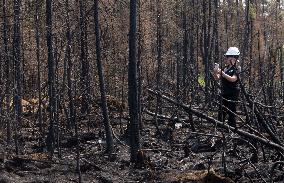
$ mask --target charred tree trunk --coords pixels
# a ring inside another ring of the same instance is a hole
[[[157,0],[157,63],[156,80],[156,87],[158,91],[160,89],[161,81],[161,76],[162,70],[161,72],[162,62],[162,44],[161,21],[161,5],[160,0]],[[161,109],[162,103],[161,98],[158,96],[157,95],[156,102],[156,106],[155,113],[156,113],[154,121],[155,121],[155,126],[157,130],[157,134],[160,135],[160,131],[158,125],[158,121],[157,114],[160,113],[161,113]]]
[[[39,0],[36,0],[36,4],[35,19],[35,30],[36,48],[37,68],[37,79],[38,99],[38,117],[39,127],[39,131],[41,135],[42,137],[43,135],[43,129],[42,106],[42,101],[41,78],[41,69],[40,52],[40,39],[39,26],[40,20],[39,7],[40,3]]]
[[[249,60],[249,82],[248,80],[249,84],[249,88],[255,88],[254,86],[255,80],[253,76],[255,75],[254,70],[255,72],[255,65],[253,57],[253,52],[252,54],[253,48],[253,22],[251,19],[250,24],[250,30],[249,34],[250,32],[249,47],[249,56],[248,54]]]
[[[142,63],[141,65],[142,59],[141,55],[142,53],[142,28],[141,11],[141,0],[138,0],[137,4],[138,6],[138,42],[137,62],[138,80],[138,112],[139,116],[138,117],[138,121],[140,129],[141,130],[143,129],[142,114],[141,98],[142,94]]]
[[[246,12],[245,21],[245,29],[243,33],[243,39],[241,52],[243,57],[243,60],[246,60],[248,49],[249,38],[250,26],[249,15],[250,7],[249,9],[250,0],[247,0],[245,1],[246,5],[245,14]],[[246,61],[242,61],[241,64],[241,68],[244,68],[244,62]],[[241,75],[242,77],[242,74]]]
[[[188,41],[187,24],[187,10],[186,1],[183,1],[182,21],[183,35],[183,48],[182,67],[182,78],[183,94],[185,94],[185,90],[187,85],[188,69],[188,56],[187,52],[188,46]]]
[[[67,68],[67,84],[68,88],[67,93],[69,101],[68,121],[67,128],[70,129],[74,128],[75,122],[75,118],[76,114],[75,113],[74,102],[74,98],[72,88],[73,90],[72,77],[72,71],[73,65],[71,59],[71,52],[72,42],[70,26],[69,5],[69,0],[66,0],[65,2],[66,14],[66,24],[67,28],[66,32],[67,46],[66,50]]]
[[[198,96],[198,87],[199,89],[198,83],[199,71],[198,54],[199,52],[197,48],[199,47],[199,36],[198,32],[199,26],[199,20],[197,11],[198,11],[197,5],[195,1],[193,1],[192,4],[193,11],[191,17],[192,15],[192,21],[190,22],[191,26],[190,26],[192,30],[190,36],[190,57],[193,69],[193,76],[192,76],[194,83],[192,95],[194,98],[194,96]]]
[[[260,36],[260,32],[258,32],[258,66],[259,78],[259,82],[260,86],[264,86],[263,73],[262,75],[263,71],[263,62],[261,58],[261,50],[260,41],[261,43]]]
[[[114,149],[113,139],[112,134],[112,129],[110,123],[108,114],[108,110],[106,96],[106,92],[104,79],[103,72],[103,68],[101,60],[101,54],[100,35],[99,15],[98,8],[98,0],[94,0],[94,12],[95,26],[96,46],[97,63],[97,67],[100,85],[101,101],[101,108],[103,115],[104,120],[104,125],[106,134],[107,152],[112,153]]]
[[[156,44],[157,42],[157,64],[156,81],[156,86],[158,90],[160,87],[162,68],[161,69],[162,65],[162,34],[161,17],[161,4],[160,0],[157,0],[157,28],[156,32],[157,38]]]
[[[176,95],[177,101],[180,101],[181,95],[180,97],[181,93],[180,95],[181,79],[181,65],[180,67],[181,63],[180,63],[181,58],[180,58],[181,56],[179,52],[180,51],[180,47],[179,43],[176,43],[176,53],[177,51],[176,58]]]
[[[228,20],[229,22],[228,17],[229,16],[228,13],[229,6],[227,2],[227,7],[225,8],[224,6],[224,19],[225,29],[225,33],[226,47],[227,49],[229,46],[229,34],[228,36],[229,33],[228,32],[230,31],[228,30],[229,28]]]
[[[237,25],[237,35],[240,35],[240,21],[241,23],[240,16],[240,1],[238,0],[236,0],[236,5],[237,9],[236,12],[237,10],[236,14],[237,18],[237,23],[236,21]],[[238,45],[239,43],[238,47],[240,47],[241,37],[242,36],[238,37]]]
[[[182,79],[183,93],[182,91],[183,98],[185,98],[187,86],[189,84],[187,83],[189,71],[188,73],[188,47],[189,43],[188,38],[187,21],[187,2],[185,1],[183,1],[183,11],[182,16],[183,34],[183,54],[182,75]]]
[[[11,75],[10,72],[10,56],[8,45],[8,23],[6,9],[7,3],[6,5],[6,0],[3,0],[3,35],[4,53],[4,58],[5,66],[4,70],[5,76],[5,95],[2,100],[6,101],[6,110],[8,115],[10,113],[10,109],[11,85],[11,79],[12,79],[10,75]],[[11,134],[11,122],[10,120],[6,120],[7,139],[7,143],[10,144],[11,142],[12,135]]]
[[[52,7],[52,0],[46,0],[46,30],[47,38],[48,58],[48,86],[49,106],[49,125],[48,132],[46,140],[47,149],[53,156],[55,140],[54,134],[54,130],[56,107],[55,82],[55,68],[53,50],[53,45],[52,24],[52,16],[53,12]]]
[[[203,61],[204,65],[205,83],[205,100],[207,101],[209,100],[208,96],[209,94],[209,55],[210,47],[209,49],[210,43],[210,34],[211,22],[210,18],[211,14],[211,1],[203,0],[202,6],[203,8],[203,23],[202,27],[203,31]],[[207,14],[207,8],[209,12]]]
[[[221,67],[223,65],[222,61],[224,60],[220,59],[219,38],[219,20],[218,21],[219,15],[219,2],[218,0],[214,0],[214,8],[213,27],[213,34],[211,40],[211,44],[212,54],[211,58],[213,58],[213,61],[211,62],[220,63]],[[214,93],[211,94],[217,93],[217,89],[215,83],[212,84],[212,88],[214,92]],[[213,81],[212,79],[211,81]]]
[[[56,142],[56,146],[58,154],[58,157],[61,158],[60,138],[60,124],[59,113],[60,97],[62,94],[59,90],[59,72],[58,74],[59,64],[58,47],[58,39],[55,35],[54,37],[54,52],[55,70],[54,86],[55,90],[55,118],[54,123],[55,127],[54,129]],[[64,82],[64,75],[63,77],[63,84]]]
[[[140,147],[139,129],[138,116],[138,110],[137,79],[137,33],[136,20],[137,16],[136,7],[137,3],[136,0],[130,0],[130,20],[129,41],[129,50],[128,81],[128,103],[129,107],[130,123],[130,147],[131,157],[130,161],[132,162],[136,162],[137,160],[137,154]]]
[[[84,114],[89,114],[90,107],[89,104],[90,90],[89,65],[87,57],[87,52],[86,33],[87,35],[86,29],[85,16],[84,12],[85,8],[85,1],[81,0],[79,1],[80,5],[80,45],[81,51],[80,55],[81,65],[81,78],[82,94],[82,98],[81,113]]]
[[[15,122],[15,136],[16,154],[19,154],[18,140],[18,136],[19,130],[21,126],[22,114],[22,79],[21,58],[21,44],[20,25],[21,1],[19,0],[14,0],[14,30],[13,45],[14,65],[15,88],[14,102],[15,116],[16,121]]]
[[[284,101],[284,54],[283,56],[284,52],[283,54],[284,51],[282,46],[279,51],[280,51],[280,57],[279,55],[280,59],[279,57],[280,61],[281,73],[281,77],[282,91],[282,101]]]
[[[214,52],[214,57],[213,57],[215,61],[219,61],[220,60],[219,51],[220,51],[219,48],[219,36],[218,31],[219,23],[218,19],[219,15],[219,7],[218,9],[219,5],[218,0],[214,0],[214,18],[213,31],[212,42],[214,42],[214,48],[213,46]]]

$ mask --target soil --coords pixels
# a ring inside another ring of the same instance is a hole
[[[115,152],[111,154],[105,153],[105,145],[103,129],[102,125],[90,126],[99,122],[93,121],[81,120],[79,128],[80,138],[79,144],[81,180],[85,183],[123,183],[154,182],[161,183],[196,182],[226,183],[235,182],[260,182],[269,181],[271,163],[271,159],[277,157],[277,154],[266,154],[266,161],[261,151],[255,153],[246,143],[242,142],[231,132],[229,133],[223,130],[217,129],[212,125],[205,124],[199,119],[194,119],[195,128],[199,131],[194,133],[186,122],[180,123],[167,120],[158,120],[160,133],[158,134],[151,116],[143,116],[144,127],[140,134],[141,142],[141,160],[140,164],[134,164],[130,163],[130,156],[127,138],[122,134],[120,124],[123,124],[124,131],[127,125],[126,119],[121,121],[112,114],[111,121],[115,137]],[[60,154],[56,148],[52,157],[39,145],[38,130],[35,125],[27,124],[22,128],[21,139],[21,155],[16,155],[13,145],[7,146],[3,139],[0,143],[2,153],[0,159],[0,183],[64,183],[79,182],[76,157],[77,156],[76,139],[62,130]],[[274,180],[279,182],[284,181],[283,171],[279,168],[274,170]]]

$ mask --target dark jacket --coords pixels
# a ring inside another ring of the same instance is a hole
[[[222,77],[221,79],[222,87],[222,94],[225,95],[238,95],[239,91],[239,89],[238,78],[235,82],[231,82],[226,79]],[[230,67],[230,68],[226,70],[225,74],[230,75],[228,76],[238,75],[236,66],[234,66]]]

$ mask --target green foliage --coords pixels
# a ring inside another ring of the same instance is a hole
[[[199,75],[198,80],[199,85],[203,87],[205,87],[205,79],[204,75]]]
[[[254,4],[250,3],[249,6],[249,16],[251,20],[255,20],[256,18],[256,8]]]

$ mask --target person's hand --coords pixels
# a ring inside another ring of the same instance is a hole
[[[214,74],[220,74],[221,73],[221,69],[219,68],[214,68],[213,70]]]
[[[219,80],[221,75],[221,69],[219,68],[214,68],[211,72],[211,73],[215,80]]]

